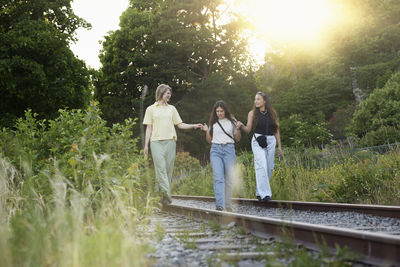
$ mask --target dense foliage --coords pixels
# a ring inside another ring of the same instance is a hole
[[[357,136],[362,138],[363,143],[370,146],[383,144],[384,143],[394,143],[400,141],[400,71],[392,76],[383,88],[379,88],[373,91],[365,101],[361,104],[359,108],[355,113],[353,118],[352,129]]]
[[[140,108],[140,98],[144,85],[149,86],[149,94],[144,100],[146,106],[154,102],[155,89],[159,83],[168,83],[173,89],[172,104],[177,104],[185,97],[185,101],[192,102],[198,94],[202,96],[205,101],[215,103],[218,89],[221,93],[220,87],[229,88],[231,83],[239,83],[244,86],[244,91],[253,88],[251,76],[247,81],[243,75],[249,66],[244,37],[240,35],[243,25],[242,20],[238,15],[228,14],[220,8],[221,1],[184,1],[157,1],[131,1],[130,7],[122,14],[120,22],[120,29],[111,33],[103,43],[103,49],[100,58],[103,65],[96,85],[96,97],[100,102],[105,118],[110,122],[116,122],[128,117],[139,116]],[[210,111],[199,105],[195,113],[200,113],[202,117]],[[222,17],[232,16],[229,22],[221,23]],[[189,112],[183,107],[178,110],[183,114]],[[234,86],[234,93],[240,93],[240,89]],[[219,79],[212,78],[218,72]],[[204,90],[208,92],[199,92]],[[226,98],[227,94],[222,97]]]
[[[289,118],[282,120],[280,124],[281,129],[281,139],[285,141],[285,146],[296,147],[310,147],[314,146],[323,147],[323,145],[330,143],[332,136],[330,132],[327,128],[327,124],[324,119],[323,114],[320,112],[316,113],[314,117],[308,118],[306,116],[298,114],[291,115]]]
[[[79,27],[88,27],[88,24],[74,14],[70,4],[71,0],[53,1],[46,0],[34,1],[11,1],[1,1],[0,16],[0,126],[12,126],[15,119],[23,115],[25,110],[29,108],[44,118],[54,118],[59,108],[81,108],[87,106],[89,99],[89,73],[83,61],[77,59],[69,47],[69,43],[74,40],[74,32]]]
[[[106,122],[100,117],[100,112],[95,102],[86,110],[61,110],[58,117],[49,121],[37,119],[37,114],[28,110],[25,114],[25,118],[18,119],[13,130],[2,129],[0,141],[0,154],[6,158],[22,173],[28,168],[29,174],[41,183],[36,184],[38,193],[45,195],[51,189],[47,176],[60,171],[74,189],[81,191],[89,186],[96,190],[101,190],[105,184],[134,183],[139,183],[139,170],[145,171],[143,158],[138,156],[137,139],[132,139],[132,129],[135,122],[127,119],[124,124],[115,124],[110,128],[106,126]]]
[[[106,127],[96,103],[92,103],[87,110],[60,110],[59,116],[49,121],[37,119],[37,114],[27,110],[25,117],[18,120],[13,130],[3,129],[0,133],[0,213],[2,222],[0,228],[0,257],[7,262],[7,266],[33,265],[38,266],[47,265],[120,266],[124,262],[129,265],[140,266],[146,265],[143,257],[144,249],[136,235],[142,220],[152,212],[156,198],[152,194],[154,186],[153,172],[137,149],[137,139],[132,138],[133,120],[127,120],[122,124],[115,124],[111,127]]]
[[[154,101],[154,90],[159,83],[169,83],[174,89],[172,104],[176,104],[184,120],[189,122],[206,121],[213,103],[220,98],[226,100],[239,120],[246,121],[255,92],[259,90],[268,92],[273,105],[277,110],[280,118],[283,145],[299,147],[322,146],[331,142],[332,138],[343,139],[349,134],[347,130],[356,106],[354,90],[359,89],[365,95],[382,86],[399,67],[398,43],[399,3],[392,1],[365,1],[353,0],[340,3],[343,11],[353,14],[353,22],[334,30],[318,49],[311,49],[296,43],[272,43],[273,49],[265,56],[265,64],[253,75],[249,58],[245,51],[246,41],[241,35],[248,25],[236,14],[230,14],[232,19],[225,24],[217,23],[221,16],[227,15],[222,10],[220,1],[197,1],[190,4],[184,1],[133,1],[121,18],[121,28],[106,37],[101,58],[103,65],[96,83],[96,96],[100,101],[106,120],[110,122],[120,121],[131,116],[142,116],[144,108]],[[193,142],[199,138],[204,139],[200,133],[182,133],[179,144],[182,149],[200,157],[204,157],[200,147],[207,145],[204,141]],[[248,149],[248,139],[244,138],[238,147]],[[149,86],[148,96],[142,99],[144,84]]]
[[[167,83],[173,87],[172,104],[176,105],[185,122],[206,122],[212,105],[216,100],[224,99],[232,109],[238,119],[245,121],[252,104],[254,93],[260,90],[268,92],[273,105],[277,110],[280,118],[283,145],[300,147],[321,146],[331,142],[331,136],[335,139],[346,139],[353,112],[358,104],[353,100],[356,88],[364,99],[377,88],[382,88],[391,76],[398,71],[400,66],[399,43],[400,4],[396,1],[354,0],[336,2],[343,12],[352,16],[348,23],[331,29],[329,36],[325,36],[319,46],[309,47],[296,43],[270,41],[271,49],[266,53],[265,62],[256,72],[248,51],[247,39],[250,23],[224,6],[222,1],[189,1],[158,0],[140,1],[132,0],[120,19],[120,28],[105,37],[100,57],[103,67],[91,76],[95,81],[94,96],[99,102],[108,125],[130,118],[141,118],[145,108],[153,102],[155,89],[159,83]],[[87,23],[74,14],[70,5],[71,0],[55,1],[42,0],[38,1],[11,1],[3,3],[0,15],[1,25],[0,62],[1,88],[0,125],[12,125],[12,121],[23,115],[24,110],[30,108],[41,117],[54,118],[59,108],[82,108],[89,102],[89,74],[84,64],[74,57],[68,46],[69,42],[74,41],[74,31],[80,27],[90,27]],[[204,158],[201,147],[206,145],[204,141],[193,142],[199,138],[204,139],[199,132],[180,134],[179,148]],[[376,144],[398,140],[393,126],[379,132],[388,132],[388,139],[379,138],[372,142],[371,133],[363,144]],[[238,147],[249,150],[248,138],[244,138]],[[292,134],[299,127],[299,133]],[[146,84],[149,90],[143,90]]]
[[[342,11],[352,15],[351,22],[336,29],[331,29],[329,35],[321,43],[320,47],[310,48],[297,43],[276,43],[274,49],[266,55],[266,62],[256,74],[257,84],[260,89],[269,92],[282,122],[281,132],[290,132],[293,127],[290,118],[296,114],[301,116],[305,122],[317,120],[314,115],[322,112],[325,121],[329,122],[326,126],[333,134],[335,139],[344,139],[349,133],[345,130],[350,126],[352,113],[355,109],[355,92],[360,91],[364,96],[383,86],[393,73],[399,70],[400,64],[400,44],[399,40],[400,6],[399,1],[352,0],[340,2]],[[294,142],[283,135],[283,145],[310,146],[310,142]],[[314,146],[322,143],[316,139]],[[381,144],[390,140],[378,140]]]

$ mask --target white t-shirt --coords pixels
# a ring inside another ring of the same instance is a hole
[[[219,123],[214,123],[213,128],[213,130],[212,143],[219,144],[235,143],[234,142],[234,140],[224,133],[224,132],[218,124]],[[234,125],[229,119],[225,118],[221,120],[219,120],[219,121],[222,126],[227,133],[233,137],[236,132],[236,127],[234,127]]]

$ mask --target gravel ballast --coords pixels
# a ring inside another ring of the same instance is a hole
[[[237,213],[268,218],[281,219],[296,222],[333,226],[350,229],[355,229],[363,231],[376,232],[389,232],[392,234],[400,234],[400,219],[387,217],[383,217],[353,212],[322,212],[282,209],[248,205],[244,205],[232,204],[232,212]],[[172,204],[180,205],[199,208],[215,210],[215,203],[209,201],[191,200],[173,199]]]

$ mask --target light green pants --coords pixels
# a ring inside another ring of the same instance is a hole
[[[159,189],[156,191],[160,191],[167,194],[169,199],[172,201],[171,196],[171,185],[170,187],[173,171],[174,163],[176,152],[176,141],[172,140],[162,140],[158,141],[151,141],[150,144],[152,156],[155,168],[156,179],[158,184],[156,189]]]

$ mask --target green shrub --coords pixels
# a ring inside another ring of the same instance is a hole
[[[368,132],[360,141],[361,145],[366,147],[382,145],[383,144],[390,144],[395,143],[400,141],[400,130],[394,127],[383,126],[378,129],[377,130]]]
[[[7,266],[45,266],[49,265],[66,266],[76,265],[83,266],[144,266],[149,265],[144,255],[146,247],[138,236],[139,226],[143,228],[146,222],[145,218],[154,210],[156,198],[151,196],[154,184],[154,173],[137,148],[137,139],[132,138],[134,121],[126,119],[125,124],[116,124],[108,128],[102,118],[95,102],[86,110],[60,110],[60,116],[51,121],[39,120],[28,109],[25,119],[19,119],[14,129],[1,129],[0,138],[0,257]]]
[[[287,147],[319,147],[325,144],[329,144],[332,138],[332,134],[330,132],[327,127],[328,125],[325,121],[323,114],[319,111],[314,117],[310,118],[305,118],[305,116],[298,114],[291,115],[290,117],[285,119],[280,122],[280,128],[282,144]]]
[[[173,174],[175,180],[179,180],[186,177],[190,176],[192,172],[198,172],[201,168],[199,160],[193,157],[187,152],[178,152],[176,155],[174,167]]]
[[[381,204],[396,205],[400,205],[400,151],[395,151],[386,155],[378,156],[375,160],[365,159],[360,162],[350,158],[349,161],[342,166],[338,183],[333,185],[328,195],[337,202],[356,203]]]
[[[375,145],[383,144],[392,141],[399,141],[399,134],[397,133],[400,127],[400,72],[397,72],[388,80],[383,88],[375,89],[368,97],[365,101],[360,104],[359,109],[355,111],[352,122],[351,129],[355,135],[361,138],[367,134],[371,132],[370,136],[366,136],[365,142],[371,142]]]

